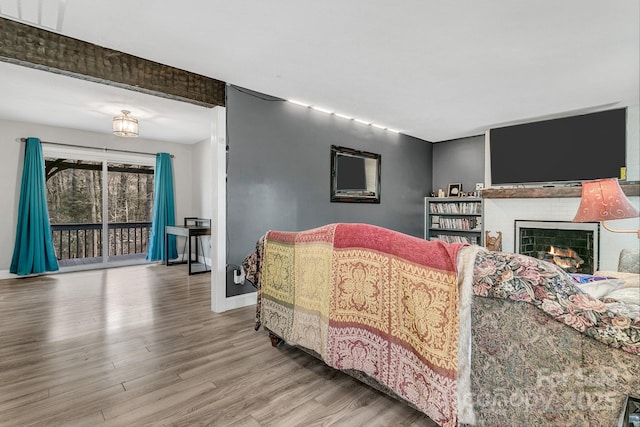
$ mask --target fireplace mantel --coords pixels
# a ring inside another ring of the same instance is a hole
[[[482,190],[482,197],[488,199],[503,199],[507,198],[511,199],[520,198],[577,198],[581,197],[581,186],[550,186],[548,187],[510,188],[490,188]],[[627,196],[640,196],[640,182],[620,182],[621,187]]]

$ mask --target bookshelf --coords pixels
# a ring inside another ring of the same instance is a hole
[[[483,232],[483,200],[479,198],[466,197],[462,198],[448,198],[426,197],[424,201],[424,239],[429,240],[440,240],[452,243],[463,242],[480,245],[484,245]]]

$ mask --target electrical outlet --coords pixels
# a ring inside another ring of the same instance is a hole
[[[234,283],[240,285],[238,284],[243,284],[243,283],[245,279],[244,271],[240,270],[234,270]]]

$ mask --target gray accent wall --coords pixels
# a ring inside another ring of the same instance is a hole
[[[484,183],[485,141],[484,135],[470,137],[433,144],[433,187],[431,191],[437,192],[439,188],[447,192],[448,183],[461,183],[464,192],[475,191],[475,183]]]
[[[227,265],[239,265],[247,254],[253,251],[257,240],[268,230],[299,231],[337,222],[357,222],[373,224],[419,237],[423,234],[423,199],[432,188],[432,144],[409,136],[393,133],[317,111],[282,100],[233,86],[227,86],[227,138],[228,142],[227,187]],[[381,204],[330,202],[330,145],[336,145],[381,154]],[[233,285],[232,274],[227,275],[227,296],[254,291],[250,284]]]

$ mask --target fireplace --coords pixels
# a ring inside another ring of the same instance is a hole
[[[515,248],[517,253],[554,262],[569,272],[573,272],[585,274],[591,274],[599,268],[599,223],[578,223],[558,221],[541,221],[515,220]]]

